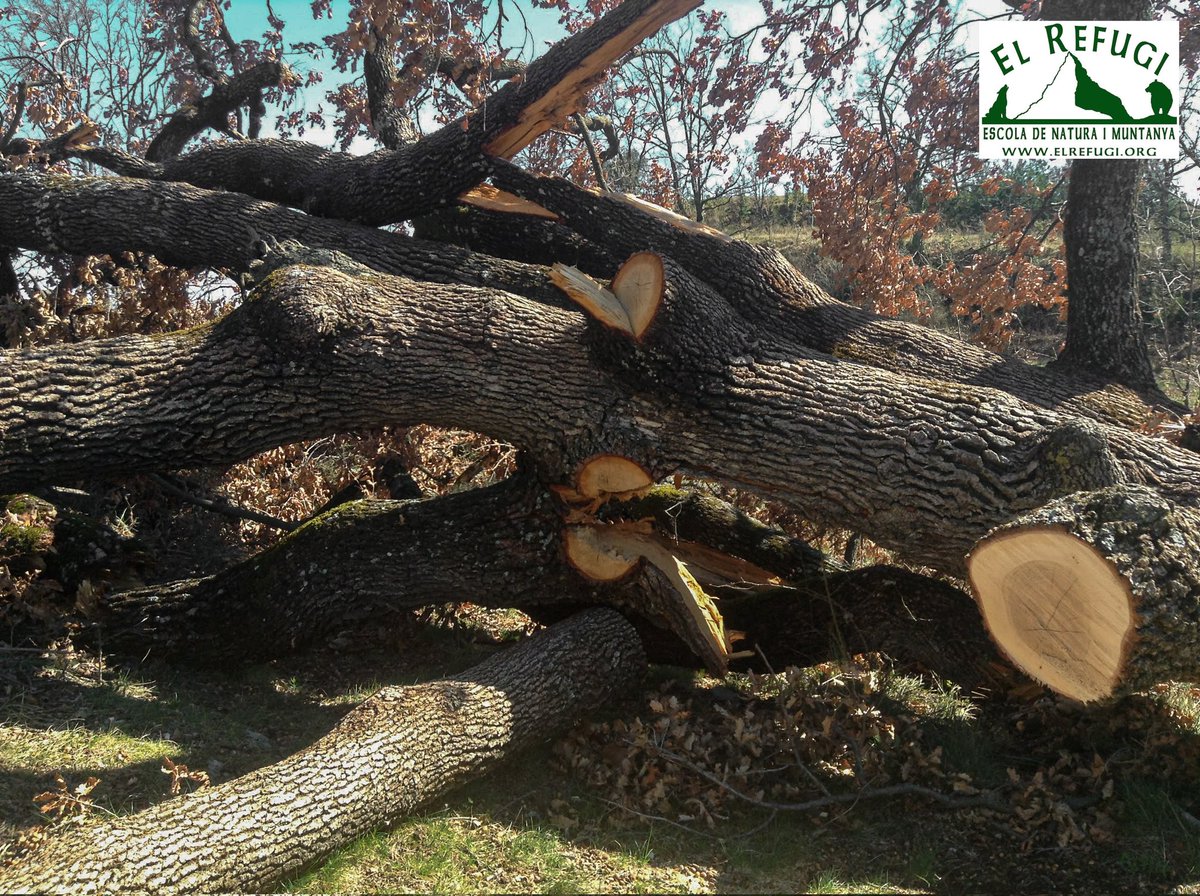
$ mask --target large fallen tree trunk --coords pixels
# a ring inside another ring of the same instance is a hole
[[[675,634],[692,654],[703,658],[720,673],[726,662],[713,654],[712,635],[687,617],[688,594],[671,589],[651,563],[606,582],[587,578],[573,568],[565,541],[571,528],[564,520],[565,506],[526,471],[496,485],[423,501],[361,501],[345,504],[309,522],[274,547],[210,577],[178,581],[95,597],[86,609],[89,634],[107,650],[154,658],[184,658],[193,662],[224,665],[251,662],[279,656],[366,619],[411,608],[468,599],[478,604],[548,611],[558,619],[585,606],[605,603]],[[644,525],[638,530],[643,552],[656,547],[688,564],[694,576],[708,584],[746,583],[745,573],[810,580],[822,574],[825,560],[819,552],[713,498],[658,488],[632,502],[615,502],[604,509],[608,522],[659,519],[658,535]],[[691,546],[699,540],[712,547],[707,553]]]
[[[719,478],[775,495],[810,517],[861,531],[877,542],[934,567],[959,572],[965,554],[988,530],[1059,495],[1113,484],[1113,477],[1154,485],[1169,499],[1188,506],[1200,498],[1200,457],[1123,429],[1082,424],[991,390],[902,376],[831,358],[775,338],[744,320],[709,289],[667,262],[652,333],[639,340],[585,321],[583,316],[494,290],[444,286],[298,265],[269,275],[253,300],[215,325],[158,338],[133,337],[5,354],[0,373],[0,489],[11,490],[78,477],[231,462],[277,445],[353,429],[390,424],[427,423],[473,429],[529,448],[546,482],[567,482],[582,462],[600,453],[628,457],[657,477],[676,470]]]
[[[436,282],[494,287],[552,304],[567,304],[551,285],[545,269],[420,240],[355,223],[308,215],[283,205],[253,199],[243,194],[202,189],[186,184],[122,178],[64,178],[20,171],[0,174],[0,245],[46,252],[86,255],[147,251],[167,263],[191,268],[216,267],[242,273],[258,261],[269,243],[298,242],[311,249],[337,251],[366,266],[382,272]],[[147,210],[153,215],[154,227],[145,226]]]
[[[588,712],[637,683],[645,666],[635,631],[615,612],[596,608],[553,627],[459,675],[422,685],[383,688],[354,710],[325,737],[282,762],[131,816],[67,831],[0,872],[0,888],[7,892],[123,892],[172,893],[262,890],[372,829],[394,822],[437,795],[490,768],[525,745],[554,735]]]
[[[579,575],[567,557],[562,506],[527,472],[496,485],[424,501],[362,501],[346,504],[309,523],[260,555],[207,578],[186,580],[94,597],[87,628],[108,651],[226,666],[280,656],[367,619],[378,620],[400,610],[467,598],[478,604],[521,608],[540,619],[564,618],[584,605],[607,604],[672,634],[640,629],[653,660],[689,665],[707,654],[702,632],[678,624],[679,599],[643,569],[610,582],[597,582]],[[789,664],[812,665],[844,652],[881,651],[906,667],[930,670],[969,689],[996,683],[999,665],[971,597],[950,585],[893,567],[843,571],[812,548],[712,497],[661,486],[631,500],[609,502],[599,515],[607,526],[653,520],[658,543],[674,551],[720,600],[725,626],[742,634],[740,649],[779,668]],[[767,585],[739,574],[754,568],[774,574]]]

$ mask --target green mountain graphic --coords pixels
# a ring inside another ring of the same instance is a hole
[[[1026,114],[1038,104],[1063,74],[1067,58],[1037,97],[1024,111],[1010,117],[1007,109],[1009,84],[1002,86],[983,119],[984,124],[1021,123],[1042,124],[1176,124],[1178,118],[1169,114],[1174,99],[1171,89],[1157,79],[1146,87],[1153,113],[1149,116],[1138,118],[1131,116],[1122,98],[1101,86],[1094,80],[1078,57],[1068,52],[1068,58],[1074,62],[1073,71],[1075,79],[1074,106],[1082,112],[1096,112],[1102,117],[1072,118],[1024,118]],[[1134,106],[1146,102],[1140,99]]]

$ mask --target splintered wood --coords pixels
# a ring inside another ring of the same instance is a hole
[[[679,229],[690,232],[714,237],[726,242],[732,242],[733,238],[720,230],[686,217],[657,204],[648,201],[631,193],[609,193],[601,194],[594,189],[589,191],[597,195],[604,195],[622,202],[663,221]]]
[[[522,198],[488,184],[480,184],[459,196],[459,202],[486,210],[510,214],[521,214],[545,218],[556,221],[560,219],[557,215],[534,202]]]
[[[490,141],[484,149],[488,154],[509,159],[547,130],[566,121],[570,115],[580,111],[588,93],[603,76],[607,68],[620,57],[665,25],[686,15],[702,4],[702,0],[662,0],[650,5],[626,26],[589,54],[557,83],[554,88],[524,109],[516,124]]]
[[[1062,529],[1042,528],[1006,532],[982,542],[971,554],[968,563],[971,582],[991,636],[1010,660],[1027,674],[1062,694],[1086,702],[1110,696],[1118,685],[1134,623],[1131,588],[1110,561],[1089,545]]]
[[[654,252],[635,253],[620,269],[607,289],[587,275],[572,266],[556,264],[551,269],[550,278],[564,293],[598,321],[639,340],[649,328],[662,302],[664,283],[664,271],[661,257]]]
[[[687,545],[678,543],[667,544],[646,525],[637,523],[571,525],[564,530],[565,552],[571,565],[583,575],[595,581],[615,581],[632,572],[644,561],[667,583],[671,595],[670,606],[648,606],[640,608],[649,615],[661,617],[689,647],[695,651],[712,675],[723,675],[727,671],[729,659],[737,655],[731,651],[732,642],[740,633],[727,632],[714,598],[706,593],[697,576],[705,573],[694,573],[681,557],[687,555]],[[738,570],[748,576],[758,574],[773,581],[769,575],[749,564],[742,564]],[[724,558],[721,568],[727,573],[737,562],[734,558]],[[712,569],[706,571],[711,581],[729,581]]]

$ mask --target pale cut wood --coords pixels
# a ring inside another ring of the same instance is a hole
[[[663,298],[665,276],[662,258],[657,253],[643,252],[634,255],[621,266],[608,289],[576,268],[561,264],[554,264],[550,274],[552,282],[596,320],[638,340],[645,334],[660,308]]]
[[[712,582],[728,583],[735,574],[741,581],[778,582],[769,573],[745,562],[726,557],[711,563],[712,569],[697,568],[694,573],[682,556],[701,564],[718,552],[683,542],[665,543],[649,523],[627,523],[571,525],[564,531],[564,548],[570,564],[586,577],[603,582],[613,581],[630,573],[643,562],[652,566],[674,595],[669,606],[640,607],[641,612],[657,615],[703,660],[707,669],[714,675],[724,675],[732,655],[732,642],[741,633],[727,632],[715,599],[706,593],[697,576]]]
[[[553,283],[592,317],[608,327],[633,336],[633,324],[627,311],[615,294],[581,271],[571,266],[555,262],[550,271],[550,278]]]
[[[1008,532],[987,540],[973,551],[968,562],[970,579],[990,634],[1008,658],[1024,672],[1057,692],[1085,702],[1110,696],[1117,686],[1127,651],[1126,641],[1133,631],[1132,592],[1114,565],[1091,546],[1060,528],[1031,528]]]
[[[1148,487],[1120,484],[1092,491],[1076,492],[1056,499],[995,529],[975,546],[967,560],[970,581],[994,641],[1020,668],[1062,694],[1086,702],[1143,690],[1167,681],[1200,681],[1200,512],[1176,505]]]
[[[609,496],[631,497],[643,492],[653,484],[653,478],[639,463],[618,455],[604,454],[592,458],[582,464],[576,472],[576,489],[581,496],[590,499],[605,498]]]
[[[630,257],[613,278],[611,289],[625,310],[630,321],[633,335],[640,339],[646,332],[653,320],[662,302],[665,276],[662,258],[657,253],[641,252]]]
[[[605,528],[589,525],[567,526],[564,532],[564,545],[567,558],[571,566],[587,578],[599,582],[609,582],[617,580],[629,573],[636,565],[641,555],[627,550],[628,546],[623,540],[606,537]]]
[[[588,55],[559,81],[554,88],[523,109],[517,122],[487,143],[484,148],[489,155],[509,159],[547,130],[566,121],[569,116],[580,110],[588,93],[604,75],[605,71],[614,61],[665,25],[686,15],[701,5],[702,0],[664,0],[648,8],[627,26]]]
[[[732,242],[733,238],[720,230],[694,220],[632,194],[626,193],[604,193],[604,195],[622,202],[663,221],[680,230],[714,237],[724,242]],[[599,191],[593,189],[588,191],[601,196]]]
[[[465,204],[484,209],[511,214],[521,214],[545,218],[556,221],[560,219],[558,215],[533,202],[487,184],[480,184],[459,196],[459,201]]]

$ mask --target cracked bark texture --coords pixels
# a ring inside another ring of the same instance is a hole
[[[349,713],[329,734],[287,759],[224,784],[158,805],[135,815],[67,831],[0,873],[0,888],[8,892],[86,893],[115,892],[174,893],[263,890],[366,832],[398,820],[446,790],[484,772],[525,745],[554,736],[589,711],[636,685],[645,670],[642,648],[630,624],[611,610],[593,609],[542,632],[454,677],[408,687],[386,686]]]
[[[1145,165],[1140,161],[1079,159],[1071,162],[1063,237],[1068,267],[1068,321],[1066,342],[1058,361],[1065,367],[1084,370],[1150,395],[1158,393],[1138,298],[1138,226],[1135,216],[1137,198]],[[1143,0],[1045,0],[1040,11],[1040,18],[1077,21],[1104,20],[1132,21],[1152,19],[1152,4]]]
[[[836,357],[907,374],[1004,390],[1028,403],[1132,428],[1148,422],[1161,397],[1157,393],[1144,398],[1086,370],[1068,371],[1038,368],[921,326],[883,317],[833,299],[804,277],[775,249],[685,229],[650,215],[617,197],[593,194],[559,178],[535,175],[503,162],[497,162],[491,180],[499,187],[544,206],[582,236],[602,243],[611,251],[625,256],[648,248],[673,258],[694,276],[712,286],[749,319],[796,343]]]
[[[1066,343],[1059,359],[1061,364],[1085,369],[1137,390],[1157,389],[1138,298],[1138,226],[1134,215],[1139,182],[1144,165],[1136,161],[1100,160],[1074,160],[1071,165],[1064,236],[1068,268],[1068,322]]]
[[[227,463],[275,446],[347,430],[419,423],[470,428],[526,448],[546,481],[565,482],[580,462],[601,452],[630,456],[657,476],[677,471],[736,483],[786,501],[809,518],[851,528],[922,563],[957,572],[970,545],[996,524],[1083,485],[1062,472],[1071,462],[1046,463],[1074,422],[996,391],[910,377],[844,362],[772,337],[742,318],[711,290],[668,262],[673,299],[643,350],[575,312],[551,308],[499,290],[431,284],[378,274],[356,275],[297,265],[272,273],[244,306],[215,324],[161,337],[129,337],[0,355],[0,490],[84,477]],[[1151,484],[1177,503],[1195,504],[1200,493],[1200,458],[1158,440],[1096,424],[1113,464],[1130,482]]]

